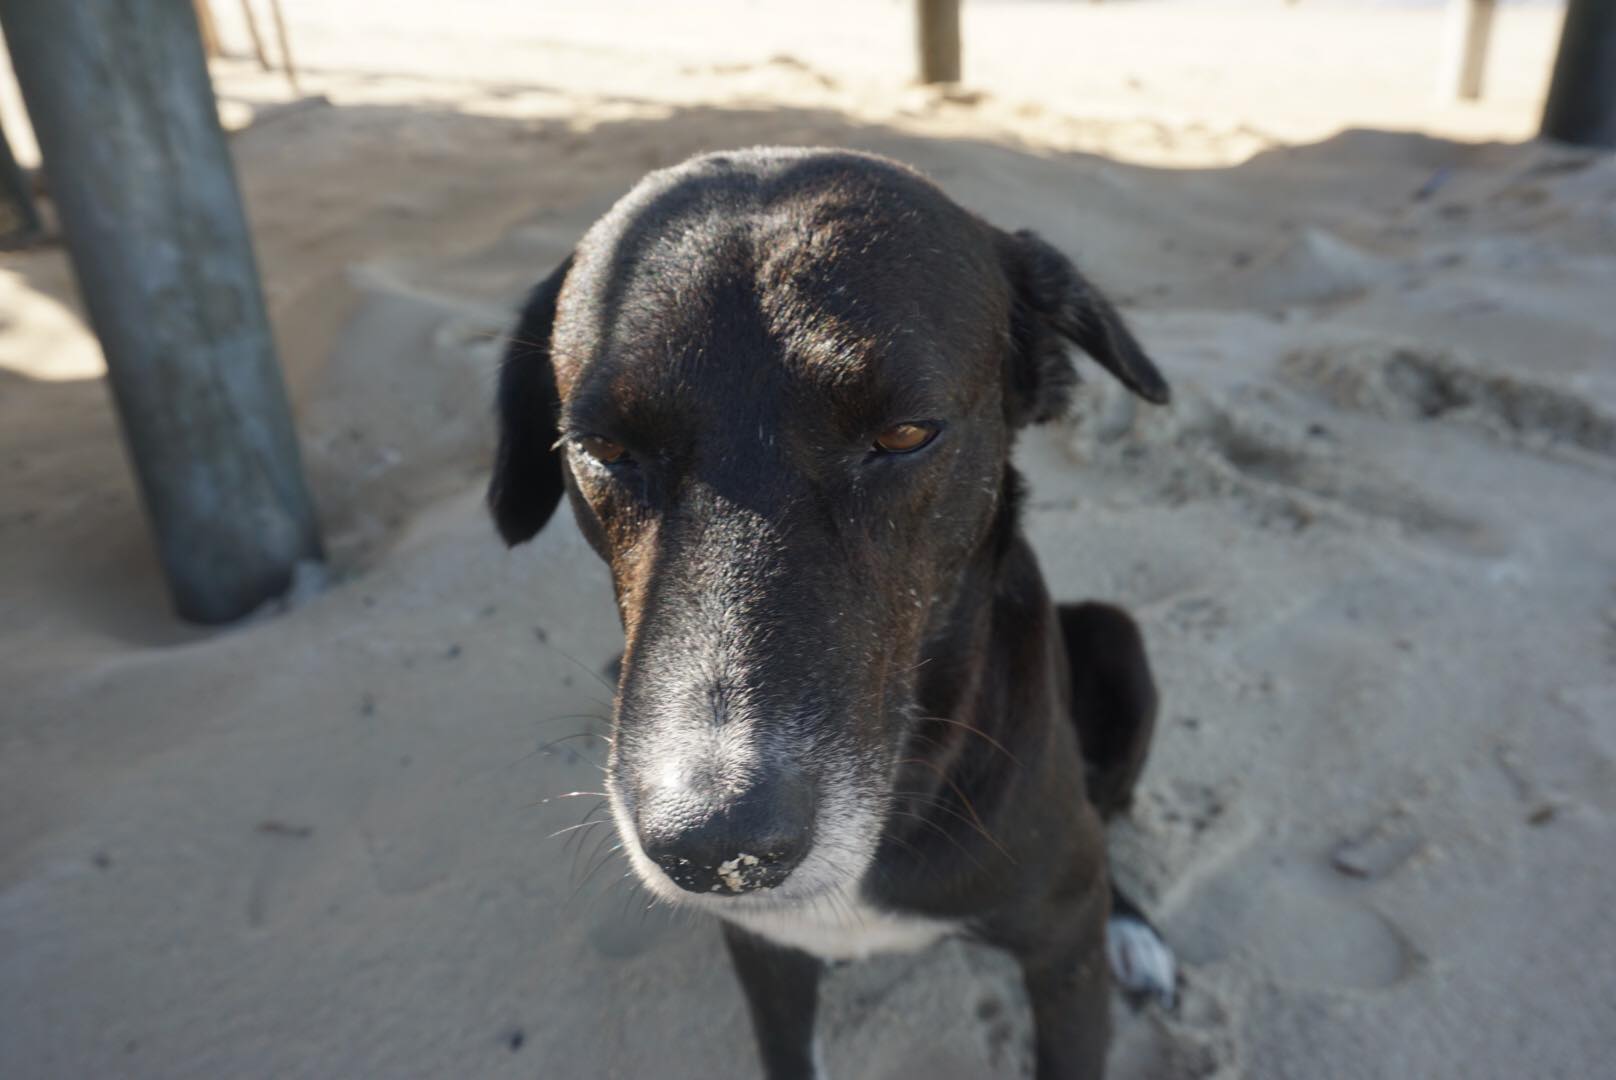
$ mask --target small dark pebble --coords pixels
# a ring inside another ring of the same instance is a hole
[[[1002,1004],[998,999],[991,997],[985,997],[978,1002],[976,1010],[977,1018],[983,1021],[991,1021],[1002,1013]]]
[[[542,643],[547,643],[548,639],[547,631],[543,627],[534,626],[533,631],[534,635],[537,640]]]
[[[360,707],[360,711],[363,716],[370,716],[374,715],[376,707],[374,698],[371,694],[367,693],[362,696]]]
[[[92,857],[92,864],[98,869],[103,871],[109,869],[112,865],[112,858],[105,852],[98,851]]]
[[[267,820],[259,823],[256,830],[260,833],[291,838],[309,838],[314,831],[312,826],[298,826],[275,820]]]
[[[1413,193],[1412,198],[1416,202],[1428,200],[1445,186],[1454,174],[1453,166],[1445,165],[1435,170],[1431,176]]]
[[[1249,265],[1253,260],[1253,255],[1248,252],[1240,251],[1234,253],[1230,258],[1230,264],[1236,268],[1243,268]]]
[[[1551,804],[1545,804],[1537,807],[1527,817],[1528,824],[1535,826],[1543,826],[1552,821],[1557,815],[1557,808]]]
[[[455,659],[462,655],[462,646],[457,643],[453,643],[445,650],[443,655],[445,659]]]
[[[506,1040],[508,1047],[513,1053],[521,1050],[525,1043],[525,1033],[522,1029],[518,1028],[509,1033]]]

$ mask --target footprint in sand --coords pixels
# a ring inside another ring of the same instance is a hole
[[[1192,981],[1182,988],[1178,1012],[1170,1017],[1137,1015],[1120,1017],[1107,1076],[1113,1080],[1234,1080],[1245,1075],[1237,995],[1231,987],[1211,987]]]
[[[1262,970],[1276,983],[1309,989],[1345,991],[1379,990],[1397,985],[1421,966],[1422,956],[1397,926],[1366,903],[1342,892],[1321,867],[1273,867],[1251,858],[1239,860],[1186,901],[1170,925],[1170,935],[1182,959],[1191,965],[1212,965],[1237,957],[1242,964]]]
[[[1223,501],[1259,527],[1294,533],[1320,522],[1343,527],[1384,522],[1470,551],[1491,551],[1493,542],[1482,525],[1439,499],[1336,445],[1312,417],[1279,395],[1256,401],[1186,383],[1176,386],[1173,407],[1144,413],[1114,407],[1120,396],[1108,386],[1095,387],[1079,401],[1070,423],[1069,451],[1084,464],[1114,465],[1154,488],[1153,497],[1172,506],[1191,501]],[[1329,352],[1294,354],[1285,361],[1286,376],[1316,395],[1321,389],[1336,406],[1379,410],[1394,416],[1426,416],[1415,400],[1422,394],[1459,394],[1460,390],[1422,391],[1405,385],[1418,380],[1414,366],[1372,378]],[[1599,442],[1597,421],[1560,417],[1556,429],[1545,414],[1537,416],[1550,430],[1580,432],[1579,440]]]
[[[1267,257],[1258,259],[1244,275],[1233,279],[1240,297],[1248,303],[1258,303],[1281,307],[1325,302],[1359,295],[1386,279],[1386,262],[1321,228],[1303,228],[1286,246]]]
[[[1538,379],[1487,370],[1462,354],[1405,341],[1377,340],[1299,350],[1284,358],[1280,370],[1293,385],[1319,393],[1334,405],[1399,420],[1439,421],[1465,424],[1497,440],[1536,453],[1571,456],[1597,467],[1607,467],[1616,455],[1616,419],[1580,395]]]

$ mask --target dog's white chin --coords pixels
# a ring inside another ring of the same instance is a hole
[[[878,849],[882,822],[862,807],[870,802],[850,793],[823,799],[812,848],[781,885],[737,895],[691,892],[675,884],[641,848],[631,815],[617,791],[616,784],[609,780],[607,787],[611,811],[622,846],[639,881],[654,897],[670,903],[722,915],[746,912],[779,911],[856,898],[860,884]]]

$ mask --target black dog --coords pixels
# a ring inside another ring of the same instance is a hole
[[[530,298],[502,369],[498,402],[501,436],[489,504],[507,543],[531,539],[566,492],[586,538],[610,566],[626,635],[608,777],[612,811],[634,869],[653,894],[720,915],[771,1078],[814,1076],[813,1021],[821,962],[921,947],[950,934],[1002,945],[1020,961],[1035,1016],[1039,1077],[1100,1077],[1108,1040],[1107,915],[1114,966],[1140,987],[1170,991],[1170,958],[1132,905],[1112,902],[1100,817],[1126,804],[1149,743],[1156,698],[1140,637],[1125,613],[1097,604],[1055,609],[1016,520],[1021,483],[1008,462],[1016,429],[1061,414],[1077,380],[1066,347],[1075,344],[1144,399],[1165,403],[1169,389],[1111,306],[1064,257],[1031,233],[1005,234],[971,215],[914,172],[881,158],[845,152],[770,149],[706,156],[651,175],[613,208]]]

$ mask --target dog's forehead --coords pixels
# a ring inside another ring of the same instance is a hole
[[[893,378],[934,382],[972,379],[1006,324],[1007,296],[989,229],[923,179],[893,164],[851,155],[806,155],[739,166],[720,164],[650,181],[606,216],[587,236],[563,294],[555,350],[563,394],[586,376],[648,397],[689,390],[711,380],[770,379],[853,392]]]

